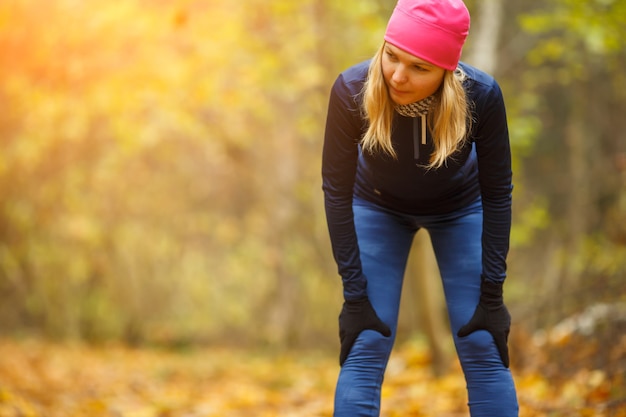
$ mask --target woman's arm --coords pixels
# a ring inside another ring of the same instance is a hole
[[[472,317],[456,334],[461,338],[481,329],[489,331],[493,337],[504,366],[509,368],[509,358],[507,342],[510,329],[511,318],[503,300],[503,283],[506,277],[506,258],[508,253],[511,223],[511,207],[512,177],[510,148],[505,108],[500,89],[496,82],[492,81],[489,85],[481,84],[485,91],[474,102],[476,106],[477,124],[474,137],[476,144],[483,209],[482,258],[482,272],[479,301]]]
[[[367,282],[362,272],[359,251],[354,224],[352,205],[353,192],[358,154],[358,143],[361,134],[362,120],[355,97],[354,87],[347,84],[343,75],[339,75],[332,88],[329,103],[322,158],[322,174],[326,216],[334,257],[343,282],[345,300],[354,300],[362,298],[366,295]]]
[[[482,86],[486,89],[480,100],[476,102],[477,122],[475,133],[475,140],[478,160],[479,178],[483,207],[482,261],[483,267],[483,278],[491,282],[502,283],[506,277],[506,258],[508,254],[511,224],[512,186],[511,154],[505,107],[501,91],[497,83],[494,80],[490,86]]]

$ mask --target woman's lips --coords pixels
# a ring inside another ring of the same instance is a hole
[[[407,93],[399,90],[391,86],[390,85],[390,89],[393,94],[398,95],[402,95]]]

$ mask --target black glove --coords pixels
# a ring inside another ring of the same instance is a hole
[[[374,310],[368,298],[367,297],[353,301],[345,301],[341,312],[339,316],[339,333],[341,345],[340,358],[340,364],[342,367],[354,343],[359,334],[364,330],[368,329],[377,331],[387,338],[391,335],[391,331],[388,326],[381,321]]]
[[[509,358],[507,342],[510,329],[511,319],[509,312],[503,302],[502,289],[502,283],[496,283],[483,279],[481,283],[481,293],[479,303],[470,321],[459,330],[457,334],[460,338],[466,336],[477,330],[487,330],[493,337],[499,352],[500,356],[505,367],[509,368]]]

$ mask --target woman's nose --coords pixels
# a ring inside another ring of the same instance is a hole
[[[392,80],[396,83],[399,84],[403,83],[407,80],[406,73],[406,69],[402,66],[400,65],[396,67],[394,72],[392,76]]]

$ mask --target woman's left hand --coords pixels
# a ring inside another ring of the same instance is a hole
[[[481,286],[481,294],[479,303],[470,321],[457,332],[457,336],[464,337],[472,333],[477,330],[487,330],[493,337],[505,368],[509,368],[509,356],[507,343],[511,322],[511,317],[506,307],[503,302],[502,289],[502,283],[497,283],[489,281],[483,279]]]

